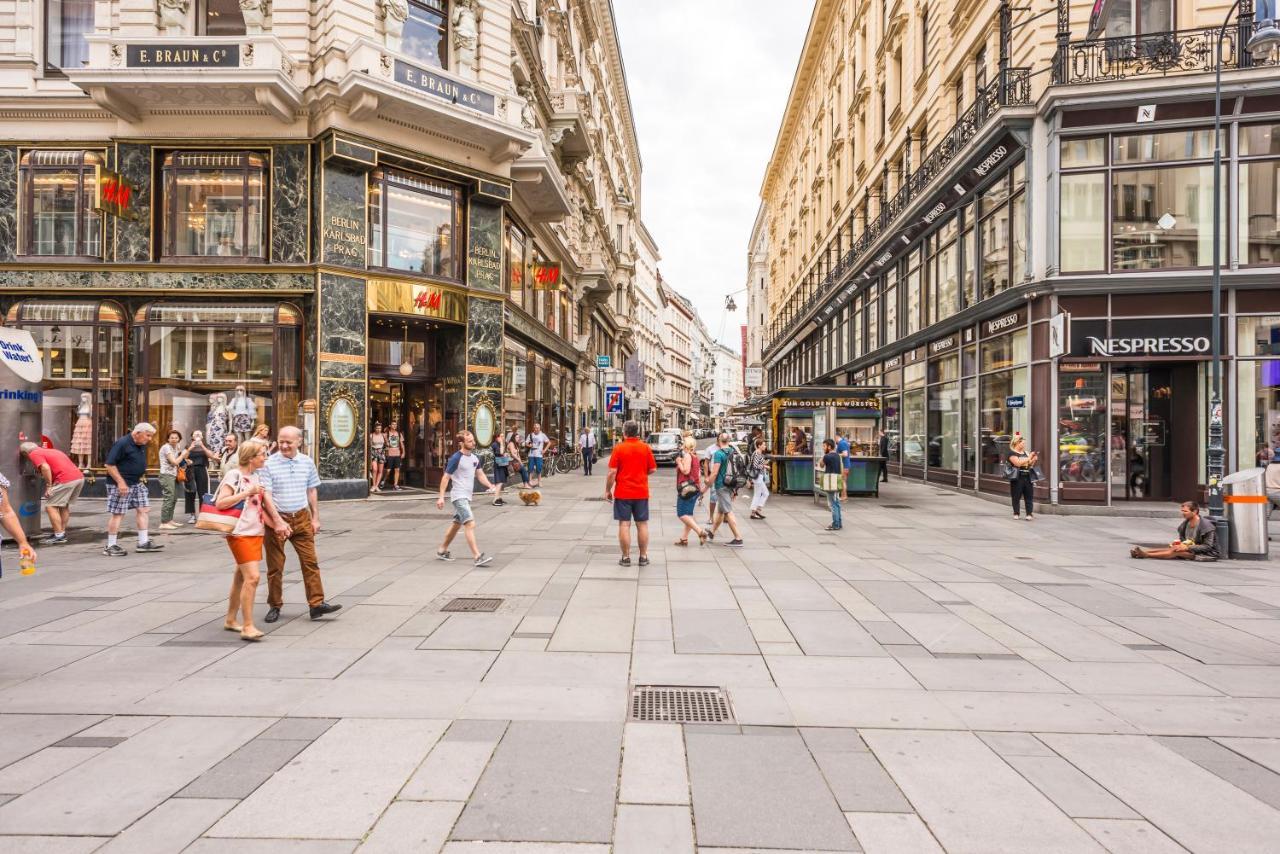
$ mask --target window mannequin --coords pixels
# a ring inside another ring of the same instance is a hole
[[[205,434],[205,445],[217,454],[221,453],[223,444],[229,429],[229,417],[226,404],[227,399],[225,393],[215,393],[209,395],[210,408],[207,416]]]
[[[246,387],[242,384],[235,387],[234,395],[229,404],[229,410],[231,429],[237,437],[238,442],[242,443],[250,438],[257,421],[257,410],[256,403],[247,394]]]
[[[89,459],[92,452],[92,438],[93,408],[91,394],[86,392],[80,394],[80,401],[76,410],[77,417],[73,430],[70,446],[70,451],[76,458],[78,467],[83,471],[87,471],[89,467]]]

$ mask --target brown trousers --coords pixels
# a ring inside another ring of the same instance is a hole
[[[299,559],[307,599],[310,607],[315,607],[325,602],[309,509],[304,508],[292,513],[279,513],[283,520],[291,526],[293,533],[289,539]],[[284,540],[269,529],[264,537],[267,564],[268,606],[278,608],[283,606],[282,590],[285,559]]]

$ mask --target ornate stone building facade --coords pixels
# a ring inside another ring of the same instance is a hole
[[[137,419],[216,436],[248,426],[302,424],[332,495],[361,495],[367,488],[367,436],[374,423],[399,422],[410,484],[433,483],[461,428],[486,439],[505,425],[537,421],[557,436],[594,417],[594,353],[629,356],[634,230],[639,214],[640,161],[611,7],[606,0],[350,0],[252,2],[157,0],[45,3],[0,0],[0,302],[7,323],[31,329],[46,361],[45,433],[66,449],[86,398],[95,424],[87,465],[97,467],[111,440]]]
[[[1015,432],[1026,435],[1045,463],[1040,498],[1063,504],[1196,498],[1209,484],[1206,448],[1215,363],[1221,365],[1229,469],[1252,465],[1259,448],[1280,442],[1280,381],[1277,372],[1276,220],[1280,83],[1274,49],[1245,49],[1258,30],[1252,3],[1135,0],[1016,5],[1006,0],[962,0],[956,3],[818,0],[761,192],[764,209],[750,244],[754,263],[765,244],[768,309],[761,337],[768,387],[846,385],[879,386],[883,425],[892,439],[891,468],[904,476],[966,489],[1002,491],[1001,461]],[[1214,223],[1214,83],[1219,47],[1222,72],[1220,222]],[[1213,246],[1219,241],[1222,276],[1221,361],[1213,359]]]

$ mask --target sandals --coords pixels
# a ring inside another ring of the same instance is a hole
[[[678,539],[674,541],[674,545],[685,547],[689,546],[688,545],[688,539]]]
[[[709,533],[703,530],[698,531],[699,542],[700,546],[705,546],[709,538]]]
[[[234,624],[235,623],[227,621],[229,622],[224,622],[224,630],[234,632],[243,632],[243,626]]]
[[[247,641],[258,641],[265,637],[265,633],[256,629],[248,629],[241,632],[241,639]]]
[[[1130,552],[1130,557],[1136,559],[1141,559],[1145,558],[1145,554],[1143,552],[1141,548],[1135,546]]]

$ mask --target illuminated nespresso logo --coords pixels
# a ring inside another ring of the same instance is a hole
[[[876,266],[880,266],[889,262],[892,257],[892,251],[886,251],[877,257],[873,263]]]
[[[884,365],[884,369],[888,370],[896,367],[900,365],[901,361],[901,357],[899,356],[885,361]]]
[[[1211,348],[1211,340],[1205,337],[1102,338],[1087,336],[1091,354],[1101,356],[1128,355],[1150,355],[1207,354]]]
[[[991,335],[1008,328],[1017,325],[1019,321],[1019,317],[1018,313],[1013,313],[987,322],[987,334]]]
[[[939,202],[938,204],[923,216],[922,220],[927,225],[931,225],[935,220],[939,216],[947,210],[945,202]]]

